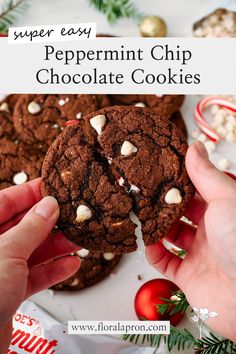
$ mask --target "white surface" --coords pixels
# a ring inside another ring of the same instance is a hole
[[[77,319],[90,319],[97,320],[102,319],[106,320],[115,319],[136,319],[133,307],[134,297],[138,288],[145,282],[150,279],[160,277],[160,275],[146,263],[144,256],[142,243],[141,246],[137,252],[129,255],[124,256],[120,264],[116,269],[114,275],[109,277],[95,286],[77,293],[63,294],[58,293],[52,296],[50,291],[45,291],[33,297],[32,300],[46,309],[58,319],[62,321]],[[110,27],[103,16],[93,9],[89,7],[86,0],[42,0],[35,1],[27,15],[19,21],[19,25],[34,25],[38,24],[87,22],[96,21],[98,24],[98,32],[114,34],[124,36],[134,36],[138,35],[138,29],[136,24],[131,20],[122,20],[117,25]],[[193,22],[219,6],[226,6],[232,9],[236,9],[236,4],[231,1],[204,0],[200,1],[194,0],[136,0],[135,2],[139,8],[148,14],[156,14],[161,16],[167,21],[170,36],[190,36]],[[219,157],[228,157],[233,163],[231,170],[236,172],[236,159],[233,153],[236,145],[228,143],[220,143],[213,157],[214,161],[218,161]],[[193,96],[188,96],[182,110],[190,133],[195,127],[193,119],[193,110],[199,97]],[[143,278],[140,282],[137,278],[138,274]],[[188,326],[192,326],[186,319],[183,325],[188,322]],[[193,350],[185,352],[190,354]]]

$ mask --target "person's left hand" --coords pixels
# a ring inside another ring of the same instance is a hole
[[[0,353],[6,353],[10,342],[12,329],[12,316],[23,301],[30,296],[36,293],[68,278],[78,270],[80,265],[80,261],[78,257],[69,255],[80,248],[67,240],[63,234],[59,232],[52,234],[51,233],[59,215],[59,210],[57,201],[52,197],[46,197],[41,200],[40,186],[41,180],[37,179],[28,183],[18,186],[11,187],[0,192],[0,285],[0,342],[1,344]]]

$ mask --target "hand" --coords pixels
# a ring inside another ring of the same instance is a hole
[[[184,260],[171,253],[159,242],[146,248],[146,255],[148,260],[157,270],[177,284],[183,291],[192,307],[201,308],[206,308],[210,311],[216,311],[218,316],[207,321],[208,325],[221,335],[236,342],[235,312],[236,304],[236,183],[226,175],[215,168],[209,161],[207,152],[203,144],[198,142],[189,147],[186,158],[186,165],[189,175],[200,195],[197,193],[185,214],[193,223],[198,225],[197,229],[190,226],[185,223],[179,222],[166,239],[181,248],[187,251],[187,255]]]
[[[9,188],[0,192],[0,203],[1,207],[0,220],[0,333],[0,342],[1,344],[0,353],[6,353],[8,347],[10,342],[12,327],[12,316],[23,301],[30,296],[57,283],[66,279],[78,270],[80,262],[78,257],[70,256],[65,256],[78,250],[79,248],[64,237],[62,233],[50,234],[56,222],[59,215],[59,210],[57,202],[53,197],[46,197],[41,200],[40,185],[40,179],[38,179],[22,185]],[[60,258],[62,255],[67,257]]]

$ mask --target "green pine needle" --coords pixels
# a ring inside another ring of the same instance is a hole
[[[31,0],[3,0],[2,4],[0,6],[0,33],[7,33],[9,28],[9,27],[13,26],[17,19],[21,16],[28,10]]]
[[[129,335],[127,334],[123,336],[123,340],[129,341],[136,344],[140,339],[142,344],[146,344],[158,349],[163,341],[167,347],[168,351],[171,352],[175,348],[181,353],[186,349],[193,348],[196,354],[236,354],[236,344],[229,340],[224,338],[220,338],[216,337],[213,333],[210,333],[209,336],[205,337],[200,340],[195,338],[187,329],[178,329],[172,326],[171,326],[169,335],[157,334],[159,335],[143,335],[141,340],[141,335]]]
[[[173,300],[165,299],[160,299],[165,301],[165,303],[163,304],[157,304],[157,311],[162,315],[166,314],[167,312],[170,316],[180,312],[183,314],[186,312],[189,306],[189,304],[186,297],[182,291],[181,290],[174,292],[173,295],[174,296],[177,298]]]
[[[133,18],[139,21],[144,16],[130,0],[89,0],[90,4],[96,8],[96,9],[104,14],[109,22],[113,24],[122,18]]]

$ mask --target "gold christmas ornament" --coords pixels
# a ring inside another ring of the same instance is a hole
[[[140,32],[143,37],[165,37],[167,34],[167,26],[164,20],[161,18],[157,16],[147,16],[143,18],[140,24]]]

